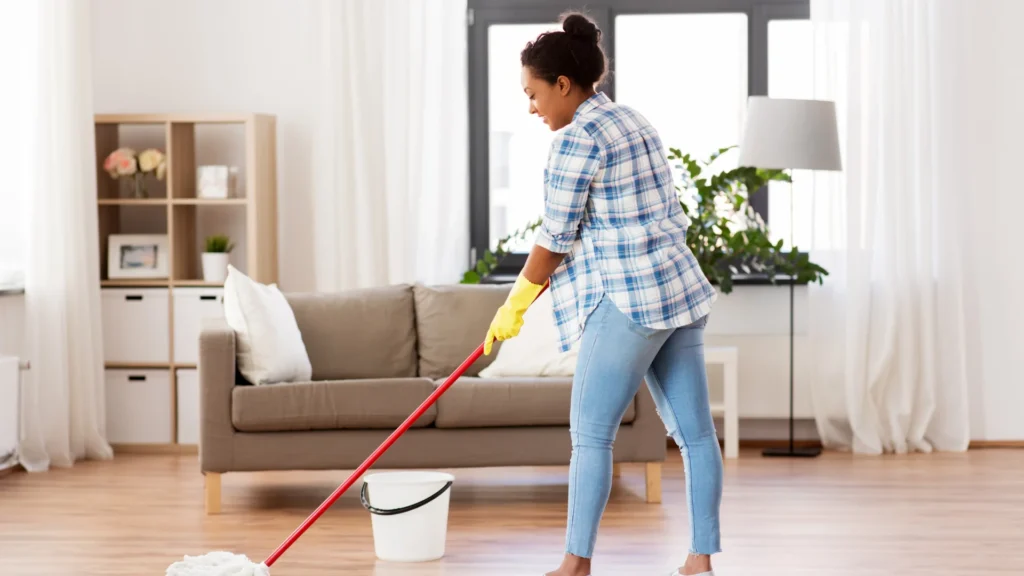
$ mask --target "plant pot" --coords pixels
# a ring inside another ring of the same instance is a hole
[[[226,280],[229,261],[229,253],[224,252],[214,253],[203,252],[202,257],[203,280],[207,282],[211,282],[222,283]]]

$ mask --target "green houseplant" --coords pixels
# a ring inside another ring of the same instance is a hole
[[[787,253],[783,248],[783,240],[772,243],[768,227],[750,203],[750,196],[765,188],[770,181],[792,182],[791,177],[784,171],[739,167],[705,176],[705,172],[717,158],[734,147],[718,149],[708,160],[698,160],[676,148],[670,148],[669,161],[676,161],[681,173],[682,185],[677,187],[682,208],[690,221],[687,231],[687,243],[708,279],[724,293],[731,292],[735,275],[762,275],[774,283],[777,274],[793,277],[797,283],[822,282],[828,271],[813,262],[795,246]]]
[[[229,254],[233,250],[234,246],[229,237],[224,235],[210,235],[205,240],[205,249],[202,256],[203,279],[207,282],[223,283],[226,279],[229,260]]]
[[[670,148],[669,160],[675,163],[681,174],[681,185],[676,187],[682,209],[690,221],[686,234],[686,242],[707,278],[724,293],[732,292],[735,275],[762,275],[772,282],[780,275],[791,276],[799,283],[822,282],[828,271],[811,261],[795,247],[789,252],[784,251],[782,241],[772,243],[767,225],[754,210],[749,201],[751,194],[756,193],[772,181],[792,181],[784,171],[740,167],[707,175],[714,160],[734,147],[727,147],[717,151],[706,160],[699,160],[674,148]],[[478,283],[495,269],[507,252],[507,248],[513,240],[521,240],[541,224],[538,218],[522,229],[500,240],[494,252],[487,250],[473,268],[464,274],[462,283]]]
[[[542,219],[538,217],[537,219],[529,223],[525,227],[510,234],[499,240],[494,250],[486,250],[483,257],[479,258],[474,268],[466,271],[463,276],[461,283],[466,284],[478,284],[482,279],[491,274],[501,261],[508,253],[508,246],[515,241],[525,240],[527,234],[535,231],[542,223]]]

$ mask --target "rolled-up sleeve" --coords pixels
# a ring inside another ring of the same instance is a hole
[[[548,162],[545,172],[545,207],[541,226],[537,234],[536,244],[552,252],[562,254],[569,253],[578,234],[580,223],[587,205],[590,185],[603,162],[603,152],[595,140],[582,127],[572,126],[554,139]]]

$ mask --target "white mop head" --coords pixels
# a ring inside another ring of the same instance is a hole
[[[199,556],[185,556],[183,561],[176,562],[167,568],[166,576],[269,576],[269,569],[264,563],[257,564],[251,561],[245,556],[228,552],[218,551]]]

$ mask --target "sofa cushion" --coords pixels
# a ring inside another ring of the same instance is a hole
[[[506,378],[492,379],[465,377],[460,379],[441,396],[436,405],[438,410],[435,422],[437,428],[512,427],[519,426],[569,426],[569,420],[572,382],[572,378]],[[622,421],[623,425],[630,423],[635,419],[635,399],[630,402]],[[433,382],[436,387],[444,383],[444,379]]]
[[[310,380],[311,376],[311,363],[293,312],[286,298],[274,284],[266,285],[255,281],[232,266],[228,264],[228,275],[224,285],[224,318],[236,335],[238,371],[250,382],[257,385]]]
[[[507,298],[511,285],[460,285],[430,286],[416,285],[414,289],[419,362],[419,375],[434,379],[447,377],[483,342],[489,325],[497,310]],[[500,346],[496,344],[489,356],[483,356],[467,370],[466,375],[475,376],[493,361]]]
[[[416,334],[412,286],[407,285],[393,286],[328,294],[291,294],[287,296],[294,313],[312,365],[312,381],[346,379],[415,377],[417,373]]]
[[[232,391],[232,423],[238,431],[248,432],[356,429],[395,429],[435,390],[432,381],[421,378],[402,378],[398,379],[374,379],[277,384],[265,386],[235,386]],[[432,424],[437,412],[435,404],[414,423],[414,427],[423,427]]]

